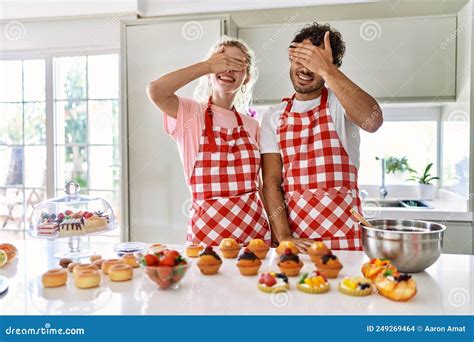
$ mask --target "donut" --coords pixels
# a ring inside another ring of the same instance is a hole
[[[100,275],[98,271],[93,269],[86,269],[82,270],[78,270],[74,278],[76,287],[82,289],[87,289],[96,287],[100,285],[100,281],[101,279]]]
[[[102,265],[105,260],[106,259],[98,259],[94,261],[93,264],[99,269],[103,268],[102,267]]]
[[[75,265],[76,266],[81,264],[78,262],[73,262],[71,263],[67,266],[68,270],[68,271],[72,273],[74,269]]]
[[[66,284],[68,276],[66,270],[61,268],[61,269],[57,268],[59,269],[54,269],[50,270],[43,274],[41,278],[42,284],[45,288],[49,288],[62,286]]]
[[[70,258],[61,258],[59,262],[59,265],[63,268],[67,268],[69,264],[73,262]]]
[[[124,262],[122,260],[118,259],[108,259],[110,260],[105,260],[102,264],[102,270],[104,274],[108,274],[109,268],[115,265],[122,264],[123,266]]]
[[[91,255],[90,258],[90,262],[92,263],[97,260],[102,259],[102,256],[98,255]]]
[[[97,270],[97,266],[93,264],[89,263],[87,264],[80,264],[74,267],[73,270],[73,274],[76,275],[77,273],[77,272],[85,270]]]
[[[117,264],[112,266],[111,266],[109,270],[108,269],[108,274],[111,281],[118,282],[131,280],[133,276],[133,269],[130,265],[122,264]]]
[[[124,263],[132,267],[133,268],[139,267],[139,265],[137,261],[135,256],[131,253],[129,253],[122,256],[121,259]]]

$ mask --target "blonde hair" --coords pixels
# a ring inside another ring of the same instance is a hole
[[[255,56],[253,50],[242,40],[224,35],[209,51],[207,57],[208,58],[222,46],[230,46],[239,48],[245,55],[248,63],[247,72],[247,77],[249,77],[249,81],[245,84],[246,90],[245,92],[238,90],[234,100],[234,106],[239,112],[247,114],[252,101],[252,93],[257,77],[257,69],[255,66]],[[197,86],[194,91],[194,100],[201,102],[206,102],[212,93],[212,85],[209,84],[208,75],[207,75],[200,78]]]

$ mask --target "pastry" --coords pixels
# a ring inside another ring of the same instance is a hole
[[[102,267],[101,267],[104,274],[108,274],[108,272],[110,268],[111,267],[118,264],[124,264],[124,262],[122,260],[118,259],[108,259],[110,260],[106,260],[102,263]]]
[[[46,288],[57,287],[65,285],[68,277],[67,272],[65,269],[61,268],[62,269],[53,269],[48,271],[42,275],[41,279],[42,285]]]
[[[84,219],[84,229],[86,233],[90,233],[102,231],[107,230],[108,226],[108,217],[106,216],[100,216],[103,214],[100,212],[91,213],[86,211],[83,215]]]
[[[100,285],[100,283],[101,279],[100,274],[97,270],[91,269],[84,269],[86,270],[81,270],[76,273],[74,278],[75,286],[78,288],[83,289],[87,289],[96,287]]]
[[[80,263],[78,262],[73,262],[69,263],[67,267],[69,272],[71,272],[72,273],[75,266],[80,265]]]
[[[2,243],[4,244],[0,244],[0,250],[3,250],[7,255],[7,263],[9,263],[13,261],[17,255],[18,252],[15,246],[11,244],[7,243]]]
[[[266,256],[270,248],[265,243],[263,240],[259,239],[255,239],[251,240],[247,247],[250,251],[254,253],[259,259],[264,259]]]
[[[246,248],[243,253],[239,256],[237,263],[237,266],[240,272],[243,276],[252,276],[257,274],[260,267],[262,263],[260,259],[248,248]]]
[[[394,272],[388,268],[384,273],[380,275],[376,278],[375,285],[379,293],[383,296],[395,301],[408,301],[416,295],[417,291],[417,286],[415,281],[411,275],[405,274],[401,274],[398,272]]]
[[[279,256],[283,254],[287,248],[291,249],[292,253],[295,254],[299,254],[300,251],[293,241],[284,241],[280,242],[278,247],[276,248],[276,252]]]
[[[316,262],[317,258],[325,254],[329,254],[332,252],[331,251],[324,242],[320,241],[316,241],[311,244],[311,246],[307,249],[307,253],[313,262]]]
[[[73,268],[73,274],[76,275],[77,273],[77,272],[85,270],[96,270],[98,269],[96,265],[89,263],[87,264],[79,264]]]
[[[0,251],[0,268],[7,264],[8,258],[7,253],[5,251],[1,250]]]
[[[310,273],[304,273],[300,279],[297,285],[297,289],[303,292],[313,294],[318,294],[328,292],[330,288],[330,285],[326,277],[318,271],[315,271]]]
[[[149,248],[150,253],[152,253],[152,254],[161,252],[167,249],[167,246],[163,244],[160,243],[156,243],[149,246]]]
[[[196,258],[198,257],[200,252],[204,249],[204,247],[198,244],[191,244],[186,247],[186,255],[191,258]]]
[[[63,268],[68,268],[68,265],[72,263],[73,261],[69,258],[61,258],[59,262],[59,265]]]
[[[109,279],[112,281],[118,282],[131,280],[133,276],[133,267],[127,264],[118,264],[113,266],[108,270]]]
[[[197,265],[203,275],[213,275],[217,273],[222,263],[221,259],[213,249],[211,246],[208,246],[200,253],[199,258]]]
[[[98,269],[102,269],[102,265],[105,260],[106,259],[97,259],[99,260],[95,260],[93,263]]]
[[[257,287],[262,291],[268,293],[274,293],[288,291],[289,287],[288,277],[283,273],[265,272],[267,273],[261,273],[258,278],[258,282]]]
[[[93,262],[99,259],[102,259],[102,256],[100,255],[91,255],[90,258],[90,262],[93,263],[95,263]]]
[[[373,287],[372,282],[370,279],[362,277],[346,277],[339,283],[339,291],[342,293],[353,296],[365,296],[370,295],[373,291]]]
[[[219,245],[219,248],[222,253],[223,257],[226,258],[233,259],[237,257],[239,253],[241,247],[240,246],[234,239],[230,238],[224,238]]]
[[[299,258],[297,254],[294,254],[290,248],[287,248],[284,253],[280,257],[278,264],[278,266],[281,272],[284,273],[289,277],[293,277],[298,275],[300,271],[303,266],[303,263]]]
[[[129,253],[122,255],[121,259],[124,263],[132,267],[133,268],[135,268],[139,266],[136,258],[134,254],[130,253]]]
[[[37,227],[37,234],[38,236],[47,237],[54,237],[58,233],[59,227],[59,226],[57,222],[53,222],[48,219],[44,219],[42,223],[40,223]]]
[[[393,272],[397,272],[396,267],[387,259],[383,259],[375,258],[367,262],[362,265],[361,271],[364,276],[365,277],[373,281],[375,281],[377,277],[382,275],[386,270],[390,270]]]
[[[338,259],[334,254],[330,253],[331,254],[325,254],[315,259],[315,264],[319,272],[323,275],[328,278],[337,278],[338,275],[343,266]]]
[[[59,225],[59,236],[61,237],[65,237],[83,235],[84,233],[84,219],[82,218],[64,218],[64,219]]]

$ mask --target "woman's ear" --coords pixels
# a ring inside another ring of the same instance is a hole
[[[247,74],[246,78],[244,80],[243,84],[247,84],[250,80],[251,78],[250,74]]]

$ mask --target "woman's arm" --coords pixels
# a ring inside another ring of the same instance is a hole
[[[148,96],[153,103],[165,113],[171,117],[176,118],[179,103],[175,92],[189,83],[205,75],[212,73],[219,73],[228,70],[239,71],[246,68],[246,62],[240,60],[229,56],[224,53],[224,47],[222,47],[206,61],[197,63],[192,65],[169,73],[149,83],[147,87],[147,92]]]

